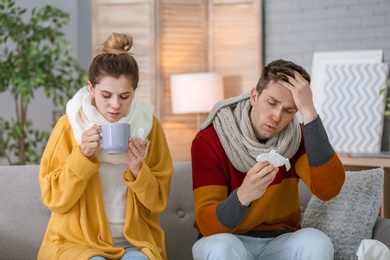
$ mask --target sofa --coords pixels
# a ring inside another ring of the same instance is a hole
[[[22,259],[27,260],[36,258],[50,215],[50,211],[43,206],[40,200],[40,192],[38,176],[39,172],[39,165],[24,165],[22,166],[0,166],[0,258],[5,260]],[[191,170],[191,162],[175,162],[170,196],[167,209],[161,215],[161,224],[166,234],[166,243],[168,258],[170,260],[183,260],[192,259],[191,248],[193,244],[197,239],[199,233],[193,228],[194,212],[194,207],[192,191]],[[378,216],[373,232],[373,239],[377,239],[389,247],[390,245],[390,219],[385,219]],[[304,184],[300,183],[300,196],[303,211],[312,196],[311,195]]]

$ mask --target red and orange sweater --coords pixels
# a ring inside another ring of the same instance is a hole
[[[249,207],[241,206],[237,196],[237,188],[241,185],[246,174],[235,169],[226,154],[212,125],[198,133],[193,142],[191,150],[192,158],[193,189],[196,209],[195,226],[203,236],[207,236],[219,233],[226,233],[243,234],[260,237],[275,237],[281,234],[294,231],[300,229],[301,215],[298,188],[298,183],[300,178],[304,181],[314,195],[323,200],[330,200],[339,193],[345,180],[345,170],[339,158],[330,144],[321,120],[317,118],[308,124],[302,126],[302,138],[300,146],[294,157],[290,159],[291,169],[287,172],[285,166],[281,167],[275,179],[260,198],[252,202]]]

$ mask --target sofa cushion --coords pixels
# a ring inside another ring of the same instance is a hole
[[[41,196],[38,178],[39,170],[39,165],[30,165],[26,166],[0,166],[0,196],[1,200],[0,205],[0,259],[37,259],[37,253],[42,242],[46,227],[50,217],[50,211],[43,206],[40,197]]]
[[[169,260],[175,260],[192,259],[192,246],[196,241],[198,236],[198,232],[194,227],[194,213],[195,209],[192,188],[191,162],[174,162],[174,173],[172,178],[171,187],[167,209],[161,213],[160,217],[161,221],[161,225],[165,232],[166,242],[167,256]]]
[[[319,229],[328,235],[332,240],[335,250],[335,259],[357,259],[356,252],[362,240],[372,238],[373,229],[379,213],[381,204],[384,173],[382,169],[376,169],[364,170],[352,172],[353,171],[346,172],[346,179],[343,187],[339,195],[331,200],[326,202],[322,201],[313,195],[310,200],[304,214],[302,222],[302,227],[311,227]]]

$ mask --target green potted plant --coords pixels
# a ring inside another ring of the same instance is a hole
[[[385,116],[390,116],[390,95],[388,94],[386,98],[386,102],[384,103],[386,103],[385,112]],[[387,84],[387,90],[390,91],[390,79],[389,77]],[[383,94],[385,90],[384,88],[383,90],[381,90],[380,94]]]
[[[70,21],[70,15],[61,10],[48,5],[39,9],[35,8],[31,10],[31,16],[26,15],[27,10],[15,5],[15,0],[2,0],[0,4],[0,93],[9,92],[13,96],[15,103],[15,117],[8,121],[0,116],[0,158],[5,158],[9,164],[20,164],[39,163],[42,152],[49,136],[48,132],[34,128],[32,123],[28,116],[28,107],[38,89],[43,89],[46,96],[52,101],[55,106],[65,107],[66,102],[86,81],[86,72],[72,56],[72,44],[66,40],[62,29]]]

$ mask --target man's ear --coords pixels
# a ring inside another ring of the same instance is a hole
[[[251,105],[254,106],[258,98],[259,94],[256,88],[252,88],[251,91],[250,97]]]

